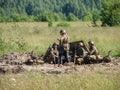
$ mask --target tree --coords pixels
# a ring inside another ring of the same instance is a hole
[[[26,13],[29,15],[33,15],[34,9],[34,4],[31,2],[29,3],[28,4],[25,8],[26,9]]]
[[[69,13],[67,20],[70,21],[78,21],[79,20],[73,13]]]
[[[96,21],[98,21],[100,18],[100,14],[98,10],[93,10],[92,15],[92,19],[94,26],[97,26]]]
[[[73,7],[72,3],[69,3],[65,4],[62,8],[62,12],[65,13],[66,17],[67,15],[68,17],[69,13],[73,13],[74,11],[74,5]]]
[[[60,21],[61,19],[59,14],[55,13],[53,14],[54,18],[54,21]]]
[[[13,14],[17,14],[25,16],[25,18],[23,19],[19,19],[23,21],[30,20],[28,19],[25,20],[26,16],[29,18],[29,17],[34,15],[36,17],[35,21],[40,14],[44,14],[44,12],[48,12],[53,14],[56,13],[54,16],[52,15],[55,20],[55,21],[59,21],[59,16],[60,18],[60,19],[65,20],[63,21],[68,20],[66,19],[70,17],[68,17],[70,13],[72,13],[78,18],[82,20],[84,18],[86,20],[92,20],[87,17],[90,15],[86,16],[85,13],[86,12],[90,12],[88,13],[92,14],[92,10],[95,9],[96,9],[100,10],[101,2],[106,1],[104,0],[0,0],[0,14],[2,17],[6,17],[5,19],[9,17],[11,19]],[[42,19],[42,21],[47,21],[43,19]],[[5,21],[4,20],[1,20],[0,20],[1,21]],[[9,21],[13,21],[11,20],[9,19],[10,20]],[[40,21],[40,20],[41,19],[37,20]],[[49,17],[48,14],[47,16]],[[8,20],[5,20],[6,21],[8,21]]]
[[[112,26],[116,25],[120,25],[120,1],[116,2],[115,1],[113,2],[109,2],[111,1],[104,3],[102,4],[101,15],[102,26],[107,25]]]
[[[91,21],[92,19],[92,14],[90,12],[86,12],[83,17],[83,19],[82,17],[83,21]]]

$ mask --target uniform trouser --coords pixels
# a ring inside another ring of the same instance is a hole
[[[58,57],[53,57],[54,61],[53,59],[53,64],[54,64],[58,63],[56,62],[58,59]]]
[[[65,58],[65,62],[69,62],[69,52],[68,51],[64,51],[64,52],[59,54],[59,64],[63,64],[62,56],[66,57]]]

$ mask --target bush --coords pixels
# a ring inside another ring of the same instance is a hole
[[[52,27],[53,23],[52,21],[48,21],[48,27]]]
[[[78,21],[79,20],[73,13],[69,13],[68,17],[68,21]]]
[[[84,21],[92,21],[92,14],[89,12],[85,12],[82,19]]]
[[[57,26],[60,27],[70,27],[70,24],[69,24],[65,22],[60,22],[62,23],[58,23]]]

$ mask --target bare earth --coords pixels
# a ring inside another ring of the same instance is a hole
[[[116,72],[120,71],[120,57],[116,57],[118,58],[113,58],[111,62],[109,63],[103,63],[95,64],[79,65],[75,65],[72,63],[71,63],[68,65],[64,65],[60,67],[56,66],[58,65],[54,66],[53,64],[49,64],[33,65],[24,65],[26,64],[20,65],[14,65],[4,64],[0,63],[0,65],[1,67],[5,67],[6,68],[0,68],[0,70],[7,70],[5,71],[8,73],[18,73],[26,71],[24,72],[28,71],[26,72],[35,71],[40,72],[44,74],[60,74],[71,73],[75,72],[73,73],[83,73],[95,71],[104,72],[102,71],[107,72]],[[2,73],[4,73],[3,71]],[[1,71],[0,72],[1,74]]]
[[[113,60],[109,63],[104,63],[94,64],[80,65],[75,65],[72,63],[69,65],[65,65],[61,67],[58,67],[56,64],[56,66],[48,64],[38,65],[29,66],[27,65],[23,65],[23,69],[24,68],[28,71],[35,70],[40,71],[42,73],[58,74],[70,73],[74,72],[79,73],[87,72],[96,71],[103,71],[107,72],[105,71],[110,72],[116,72],[120,71],[120,57],[118,58],[111,59]]]

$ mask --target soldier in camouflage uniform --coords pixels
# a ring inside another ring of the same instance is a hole
[[[87,49],[89,49],[88,56],[93,59],[98,59],[98,51],[96,47],[95,46],[93,41],[89,41],[88,44],[89,44],[89,48]]]
[[[62,37],[58,38],[59,44],[59,63],[58,61],[59,65],[58,66],[62,64],[63,64],[62,58],[64,55],[65,59],[65,62],[69,62],[69,45],[68,41],[69,39],[68,35],[67,35],[65,30],[60,30],[60,34],[61,36]]]
[[[83,47],[84,46],[82,42],[81,42],[77,45],[76,54],[76,62],[74,63],[80,64],[83,60],[83,59],[85,56],[86,51],[85,50]]]
[[[77,45],[76,56],[82,58],[85,56],[85,49],[83,47],[83,43],[81,42]]]
[[[58,54],[59,56],[58,50],[58,46],[55,42],[52,47],[50,52],[51,54],[51,58],[54,65],[57,63],[58,63]]]

